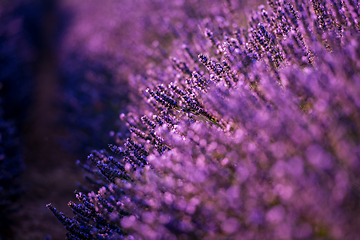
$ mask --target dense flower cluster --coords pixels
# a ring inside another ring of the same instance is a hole
[[[119,115],[131,131],[131,136],[125,140],[117,139],[117,145],[109,145],[116,158],[104,150],[91,152],[85,164],[78,163],[88,172],[87,178],[99,191],[86,193],[75,192],[80,204],[69,202],[75,218],[66,217],[49,203],[49,208],[68,230],[67,239],[356,239],[360,222],[360,180],[358,174],[360,170],[360,60],[359,31],[360,11],[358,2],[351,0],[294,1],[268,0],[268,7],[261,6],[250,16],[247,30],[239,27],[230,2],[222,8],[224,14],[197,20],[202,34],[183,37],[183,48],[174,48],[169,55],[176,56],[148,68],[145,76],[133,76],[129,82],[130,87],[139,91],[147,104],[134,104],[129,107],[129,113]]]

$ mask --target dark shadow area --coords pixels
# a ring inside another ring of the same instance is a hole
[[[114,87],[114,70],[106,64],[107,56],[92,59],[83,51],[78,49],[62,52],[63,45],[62,40],[73,20],[74,13],[61,7],[60,2],[55,0],[33,0],[18,2],[3,2],[0,6],[0,77],[1,112],[0,127],[1,131],[0,152],[1,156],[0,161],[0,239],[43,239],[51,234],[52,239],[63,239],[66,232],[64,228],[45,206],[50,201],[70,215],[71,211],[67,206],[67,202],[75,199],[73,192],[77,187],[77,182],[81,182],[83,177],[75,163],[77,159],[84,159],[92,148],[104,148],[110,140],[109,132],[119,127],[115,120],[126,102],[126,86],[122,86],[122,91],[117,91]]]

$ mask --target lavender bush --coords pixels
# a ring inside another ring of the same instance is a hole
[[[29,45],[27,37],[21,29],[21,12],[14,3],[0,2],[0,20],[2,24],[0,26],[0,239],[10,239],[13,234],[11,227],[14,225],[13,215],[21,209],[20,198],[23,194],[24,188],[21,178],[24,170],[23,144],[21,131],[23,131],[24,124],[31,101],[31,94],[33,90],[33,77],[29,66],[31,63]]]
[[[360,169],[360,91],[359,2],[351,0],[294,1],[268,0],[268,6],[261,6],[249,16],[248,28],[242,28],[230,1],[217,13],[197,20],[199,34],[180,34],[169,54],[171,57],[148,65],[146,75],[136,75],[130,78],[128,86],[134,90],[132,97],[134,102],[120,118],[126,122],[131,134],[127,139],[118,138],[109,148],[115,155],[104,150],[92,152],[88,157],[88,163],[80,164],[87,172],[87,178],[99,191],[75,192],[80,203],[68,202],[76,216],[70,218],[58,211],[49,203],[48,207],[68,230],[67,239],[358,239],[360,184],[358,173]],[[145,101],[136,103],[140,95]]]
[[[11,232],[8,227],[12,224],[11,218],[11,214],[20,208],[15,204],[18,200],[22,193],[21,175],[24,169],[22,153],[21,152],[20,141],[18,131],[13,121],[4,119],[2,103],[0,103],[0,239],[5,239],[10,236]]]

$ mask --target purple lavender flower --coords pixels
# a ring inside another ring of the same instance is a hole
[[[69,231],[69,239],[117,238],[134,239],[354,239],[358,238],[359,213],[360,125],[359,24],[359,5],[352,1],[292,1],[268,0],[269,8],[262,6],[249,17],[249,28],[245,30],[238,27],[230,0],[224,8],[226,15],[216,12],[209,18],[199,19],[200,33],[182,38],[186,45],[182,48],[174,47],[170,53],[173,57],[149,66],[145,76],[130,77],[129,86],[140,91],[147,104],[135,103],[129,106],[129,113],[120,115],[131,130],[131,135],[125,142],[123,147],[111,145],[111,150],[120,155],[113,157],[104,151],[92,153],[88,158],[100,169],[93,173],[103,177],[98,193],[76,193],[81,205],[70,204],[74,210],[75,219],[66,218],[49,205],[49,207]],[[187,44],[190,38],[194,44]]]

